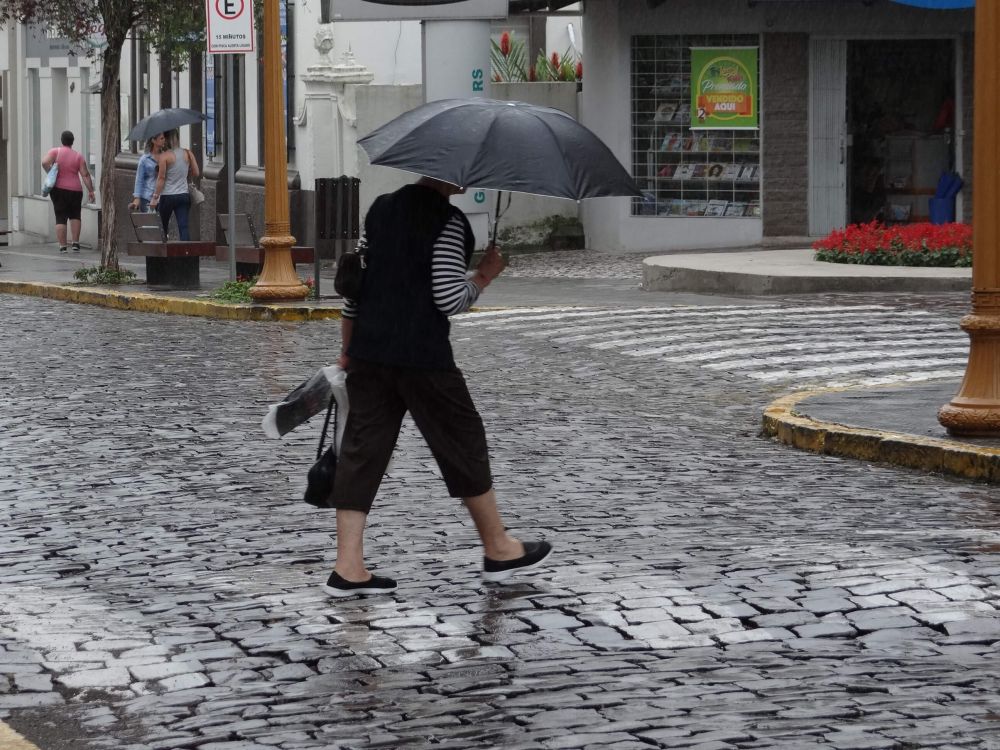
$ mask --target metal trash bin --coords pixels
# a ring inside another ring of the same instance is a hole
[[[315,290],[316,300],[320,295],[320,275],[321,257],[337,260],[360,238],[359,195],[360,180],[356,177],[350,177],[345,175],[337,178],[320,178],[315,181],[315,234],[316,238],[315,267]]]

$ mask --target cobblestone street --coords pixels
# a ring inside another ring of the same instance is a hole
[[[482,585],[476,533],[461,506],[447,497],[431,456],[408,421],[370,521],[366,552],[375,569],[400,580],[395,596],[334,602],[320,588],[334,562],[333,516],[300,501],[319,423],[270,442],[259,427],[266,408],[335,356],[340,344],[337,323],[239,323],[125,312],[4,295],[0,376],[0,717],[46,750],[239,750],[329,748],[601,748],[1000,748],[1000,495],[989,486],[796,451],[759,437],[761,409],[790,385],[676,356],[669,362],[561,339],[567,332],[533,335],[467,319],[454,327],[456,355],[487,425],[498,497],[516,535],[555,541],[552,565],[502,588]],[[949,309],[879,296],[767,300],[794,320],[796,307],[878,305],[886,319],[925,332],[950,324],[959,347],[956,294]],[[669,306],[636,291],[633,306]],[[632,278],[623,266],[617,289]]]

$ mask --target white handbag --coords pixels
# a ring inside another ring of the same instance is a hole
[[[190,182],[188,186],[191,199],[192,205],[199,205],[205,201],[205,194],[198,188],[194,182]]]
[[[55,186],[59,170],[58,163],[58,149],[57,151],[57,157],[48,171],[42,186],[42,196],[47,197]]]

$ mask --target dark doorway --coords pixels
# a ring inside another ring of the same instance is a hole
[[[955,45],[952,40],[924,39],[920,40],[857,40],[848,43],[847,123],[850,136],[848,143],[848,210],[850,222],[867,222],[876,218],[889,224],[929,220],[928,200],[933,196],[940,174],[951,168],[954,162],[955,78]]]

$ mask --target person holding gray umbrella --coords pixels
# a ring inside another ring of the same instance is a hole
[[[392,592],[397,586],[393,579],[371,573],[364,563],[363,538],[367,518],[398,437],[404,415],[409,412],[431,450],[451,496],[462,500],[473,520],[484,548],[483,579],[495,583],[542,564],[553,550],[548,541],[522,542],[508,533],[497,508],[484,425],[452,354],[448,316],[467,310],[506,265],[496,245],[489,247],[471,276],[467,276],[475,241],[466,216],[448,201],[451,196],[465,191],[454,184],[426,177],[377,199],[365,218],[365,268],[359,299],[346,301],[342,319],[342,352],[339,363],[348,373],[346,383],[350,407],[340,450],[333,490],[327,504],[337,510],[337,560],[324,589],[335,597]]]
[[[170,217],[175,214],[178,226],[178,238],[185,242],[190,239],[188,222],[191,205],[191,199],[188,183],[189,179],[197,179],[200,174],[197,162],[190,150],[179,147],[179,134],[174,130],[162,135],[169,147],[161,151],[157,157],[158,166],[156,186],[150,200],[149,207],[159,212],[164,233],[168,233]]]
[[[497,582],[544,563],[553,549],[547,541],[522,542],[508,534],[497,509],[484,428],[450,348],[448,316],[468,309],[506,265],[495,243],[501,205],[499,194],[491,244],[470,277],[466,276],[475,242],[467,219],[448,199],[468,187],[524,192],[574,199],[608,196],[642,197],[634,181],[599,138],[563,111],[521,103],[477,98],[434,101],[416,108],[375,130],[359,142],[373,163],[422,174],[418,182],[376,199],[365,219],[365,267],[359,300],[348,300],[343,311],[341,367],[348,371],[346,383],[350,408],[329,506],[337,508],[337,561],[324,589],[335,597],[389,592],[396,588],[395,580],[372,574],[364,565],[363,536],[368,515],[396,441],[404,414],[409,411],[436,459],[451,496],[462,499],[474,522],[484,548],[483,580]]]

